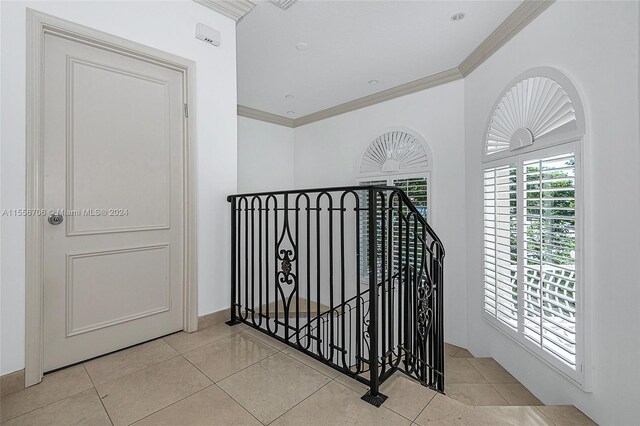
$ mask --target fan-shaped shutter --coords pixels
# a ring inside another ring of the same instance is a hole
[[[402,173],[428,170],[429,165],[428,156],[420,140],[408,133],[401,131],[392,131],[384,134],[375,139],[369,146],[363,156],[360,167],[360,174],[385,173]]]
[[[544,136],[576,125],[576,113],[574,104],[563,87],[555,81],[546,77],[532,77],[521,81],[507,91],[499,102],[491,119],[487,135],[485,154],[490,155],[504,151],[517,149],[532,144],[536,140]]]

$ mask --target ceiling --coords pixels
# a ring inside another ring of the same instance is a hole
[[[239,105],[294,119],[378,92],[442,71],[456,67],[523,2],[518,1],[347,1],[300,0],[285,11],[263,0],[237,24],[238,92]],[[455,22],[450,17],[459,12],[465,13],[464,19]],[[306,43],[309,47],[305,50],[296,49],[296,43]],[[293,95],[294,99],[286,99],[285,95]],[[375,79],[377,84],[368,84]]]

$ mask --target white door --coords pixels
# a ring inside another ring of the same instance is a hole
[[[46,209],[62,210],[62,223],[51,224],[45,216],[44,249],[44,370],[48,371],[183,329],[183,141],[184,135],[183,82],[181,73],[152,63],[51,35],[46,35],[44,65],[44,205]]]

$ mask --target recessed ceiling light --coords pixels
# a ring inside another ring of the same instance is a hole
[[[295,112],[293,111],[287,111],[287,115],[293,116],[294,114],[295,116]]]
[[[378,80],[371,80],[369,81],[368,82],[369,85],[374,85],[378,84]]]
[[[453,21],[458,21],[462,20],[465,16],[465,13],[457,13],[453,15],[452,14],[451,19]]]
[[[297,50],[303,51],[308,49],[308,44],[303,42],[299,42],[301,43],[297,43],[295,46]]]
[[[285,99],[289,100],[293,100],[294,99],[294,95],[288,94],[289,95],[285,95]]]
[[[290,6],[294,4],[297,0],[268,0],[272,3],[284,10],[288,9]]]

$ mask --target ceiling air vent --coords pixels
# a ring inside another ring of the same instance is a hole
[[[268,0],[272,3],[284,10],[288,9],[290,6],[294,4],[297,0]]]

